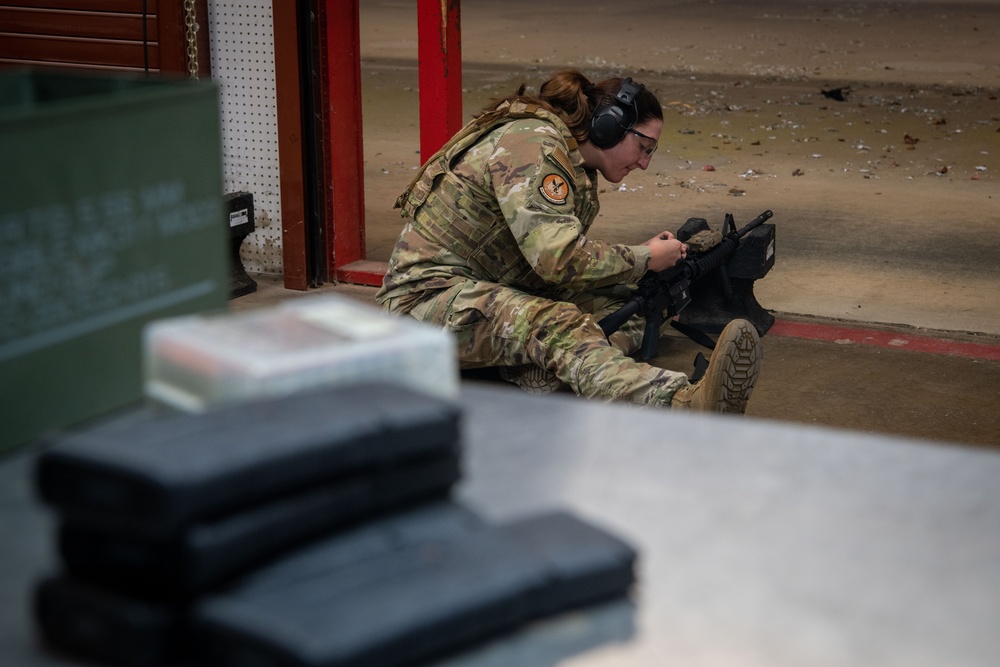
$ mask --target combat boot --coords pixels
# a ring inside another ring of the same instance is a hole
[[[677,391],[672,398],[670,408],[741,414],[745,412],[746,406],[756,382],[762,360],[762,349],[759,343],[759,337],[753,325],[748,320],[738,319],[730,322],[719,337],[703,377],[696,382]]]
[[[524,365],[520,366],[500,367],[499,372],[501,379],[516,385],[525,392],[531,394],[546,394],[558,392],[566,389],[566,385],[562,383],[554,373],[535,365]]]

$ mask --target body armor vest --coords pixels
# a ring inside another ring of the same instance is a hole
[[[426,162],[405,192],[397,200],[395,206],[411,218],[414,230],[428,241],[439,245],[465,259],[477,277],[538,292],[550,287],[537,276],[524,258],[492,192],[453,173],[452,167],[469,148],[494,129],[517,119],[536,118],[552,124],[564,136],[571,154],[579,149],[577,143],[561,120],[550,112],[535,105],[517,102],[502,105],[495,111],[473,120]],[[584,169],[577,168],[572,176],[574,183],[574,213],[586,233],[599,209],[596,194]]]

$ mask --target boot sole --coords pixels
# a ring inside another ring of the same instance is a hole
[[[702,381],[705,385],[703,391],[711,388],[711,396],[706,396],[708,409],[718,412],[743,414],[755,386],[762,361],[762,351],[756,329],[747,320],[733,320],[723,331],[719,338],[708,369]]]
[[[504,381],[514,384],[527,394],[547,394],[559,392],[566,387],[553,373],[539,367],[529,366],[521,366],[519,367],[499,367],[499,375]]]

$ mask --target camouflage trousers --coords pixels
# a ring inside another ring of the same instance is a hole
[[[665,406],[670,404],[673,393],[688,384],[687,375],[638,362],[629,356],[637,351],[641,342],[644,322],[634,317],[608,339],[596,322],[625,303],[624,294],[614,289],[580,293],[557,300],[537,296],[500,284],[470,280],[443,290],[432,292],[414,303],[406,298],[409,314],[419,320],[445,328],[455,334],[461,368],[533,364],[549,370],[578,395],[606,400]],[[390,298],[384,305],[389,311],[400,312],[400,302]]]

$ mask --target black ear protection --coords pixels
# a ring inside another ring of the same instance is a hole
[[[631,77],[624,79],[618,91],[613,98],[605,97],[593,112],[589,134],[589,139],[596,147],[604,149],[614,146],[624,138],[626,132],[636,124],[638,113],[635,97],[644,89],[644,85],[634,83]]]

